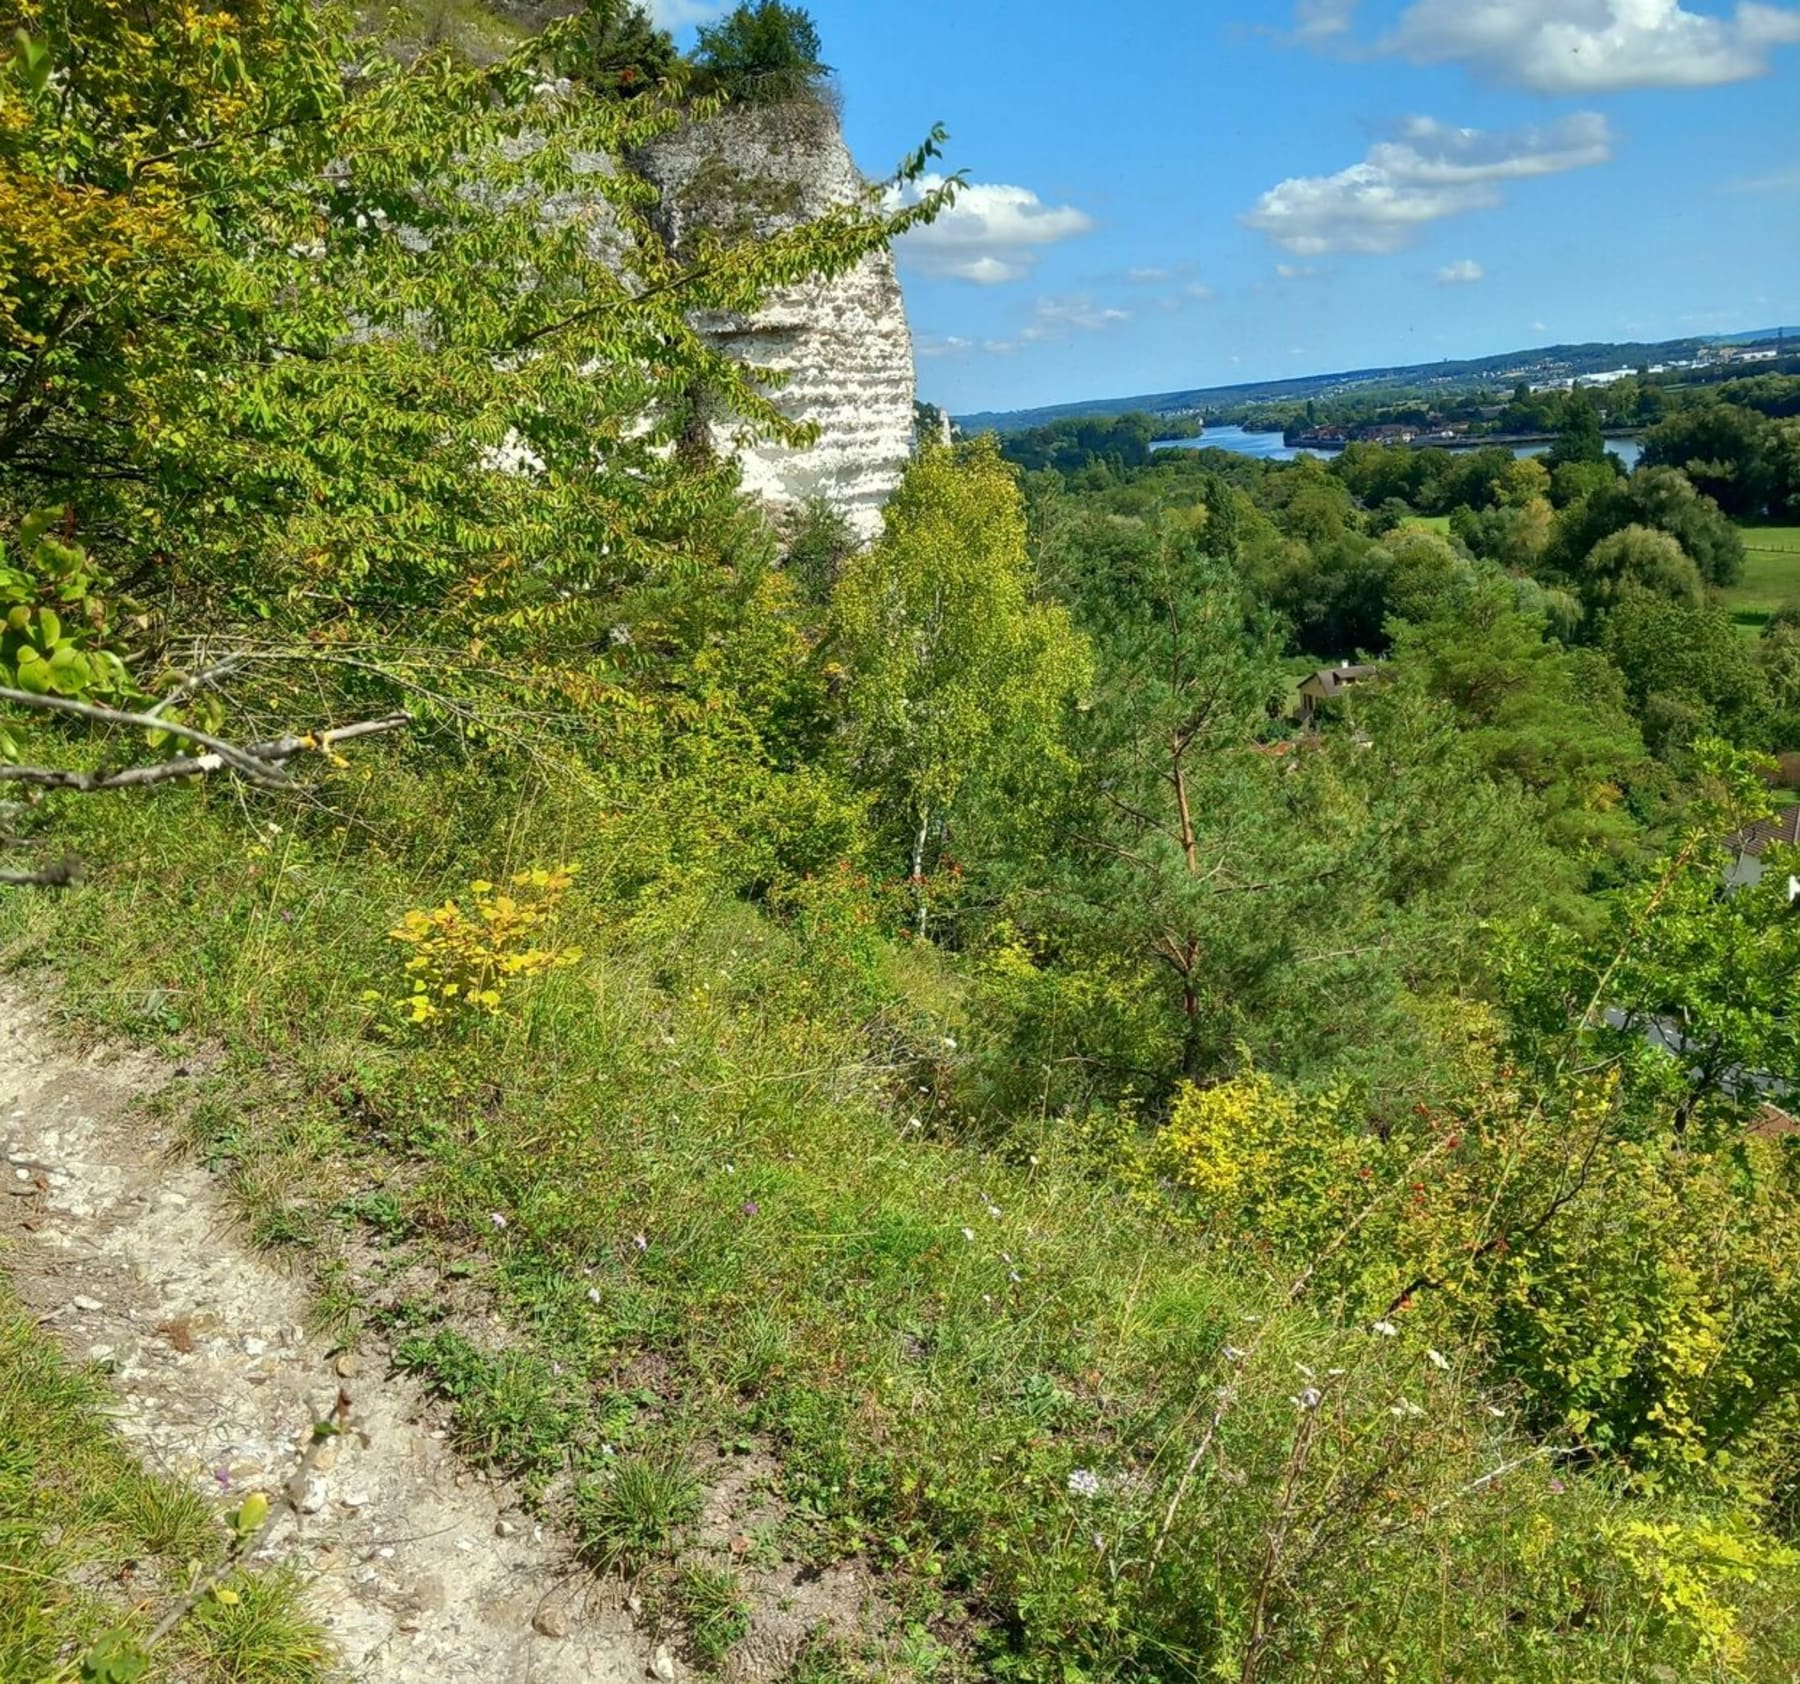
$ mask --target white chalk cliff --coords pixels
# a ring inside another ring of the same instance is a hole
[[[841,278],[780,289],[753,316],[700,316],[695,323],[715,345],[743,362],[790,377],[770,395],[788,417],[817,426],[817,442],[805,450],[764,443],[742,444],[730,415],[711,418],[715,448],[740,460],[746,492],[775,507],[794,507],[819,496],[837,508],[866,540],[879,531],[881,506],[898,484],[913,445],[915,376],[911,336],[892,256],[878,252]],[[679,251],[684,235],[702,226],[765,237],[798,224],[854,197],[864,185],[831,111],[810,103],[764,108],[741,108],[661,138],[633,162],[662,193],[659,221],[662,234]]]

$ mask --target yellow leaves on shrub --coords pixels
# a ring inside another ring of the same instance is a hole
[[[566,866],[553,869],[538,868],[514,874],[505,888],[483,878],[470,883],[471,909],[452,899],[435,908],[410,910],[388,933],[391,939],[414,949],[406,967],[412,978],[411,994],[393,1002],[412,1025],[440,1026],[462,1017],[502,1015],[512,990],[520,983],[575,964],[581,957],[580,947],[558,945],[548,939],[576,868]]]
[[[1352,1205],[1362,1203],[1384,1146],[1346,1119],[1340,1095],[1302,1096],[1262,1072],[1251,1070],[1210,1088],[1183,1086],[1157,1144],[1164,1169],[1172,1181],[1227,1224],[1283,1244],[1305,1244],[1339,1222]]]
[[[1727,1669],[1726,1675],[1735,1678],[1748,1649],[1737,1598],[1768,1573],[1800,1568],[1800,1554],[1753,1530],[1733,1515],[1714,1523],[1630,1521],[1607,1529],[1607,1541],[1635,1580],[1647,1592],[1659,1626],[1696,1660]]]

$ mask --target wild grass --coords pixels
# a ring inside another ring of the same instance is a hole
[[[1621,1678],[1669,1665],[1687,1679],[1788,1678],[1800,1654],[1776,1584],[1742,1590],[1746,1657],[1727,1663],[1658,1606],[1617,1532],[1634,1512],[1612,1482],[1553,1455],[1507,1399],[1482,1392],[1471,1352],[1432,1362],[1425,1319],[1391,1337],[1340,1320],[1252,1242],[1215,1246],[1112,1178],[1114,1140],[1070,1118],[1020,1118],[996,1141],[959,1112],[957,1068],[981,1035],[953,985],[867,920],[862,897],[819,882],[780,916],[730,898],[683,855],[686,801],[601,818],[550,784],[523,791],[363,765],[326,814],[244,819],[221,790],[84,810],[73,843],[117,864],[65,898],[0,901],[0,962],[55,970],[67,1010],[192,1051],[205,1036],[224,1045],[194,1125],[206,1155],[230,1169],[254,1221],[312,1250],[334,1315],[348,1324],[358,1297],[393,1329],[404,1359],[453,1403],[459,1442],[474,1458],[520,1473],[598,1562],[634,1567],[680,1557],[701,1491],[678,1447],[772,1446],[787,1554],[818,1565],[858,1557],[920,1631],[949,1635],[920,1650],[919,1675],[1014,1679]],[[585,957],[522,991],[516,1014],[413,1033],[377,1003],[404,988],[403,956],[385,934],[403,914],[524,866],[579,865],[561,932]],[[435,1265],[436,1287],[347,1286],[338,1252],[348,1232],[393,1247],[397,1282]]]
[[[213,1508],[194,1490],[143,1471],[106,1420],[111,1398],[101,1375],[66,1363],[11,1294],[0,1288],[0,1684],[37,1684],[74,1677],[77,1658],[105,1632],[122,1629],[141,1637],[186,1586],[191,1563],[216,1561],[229,1539]],[[156,1653],[147,1679],[212,1684],[254,1680],[261,1684],[323,1684],[330,1660],[291,1575],[243,1574],[231,1581],[239,1599],[229,1606],[210,1598]]]

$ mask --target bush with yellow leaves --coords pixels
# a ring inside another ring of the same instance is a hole
[[[565,866],[552,869],[538,868],[513,874],[507,889],[481,879],[471,882],[472,910],[453,898],[434,908],[409,910],[388,936],[415,949],[406,967],[412,978],[411,994],[394,1002],[410,1024],[435,1027],[467,1015],[498,1016],[505,1011],[510,992],[518,983],[577,963],[582,949],[548,940],[576,867]]]

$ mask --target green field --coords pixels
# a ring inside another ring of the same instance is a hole
[[[1742,530],[1747,558],[1742,579],[1723,593],[1723,599],[1739,626],[1754,636],[1777,613],[1786,608],[1800,609],[1800,526],[1743,525]]]

